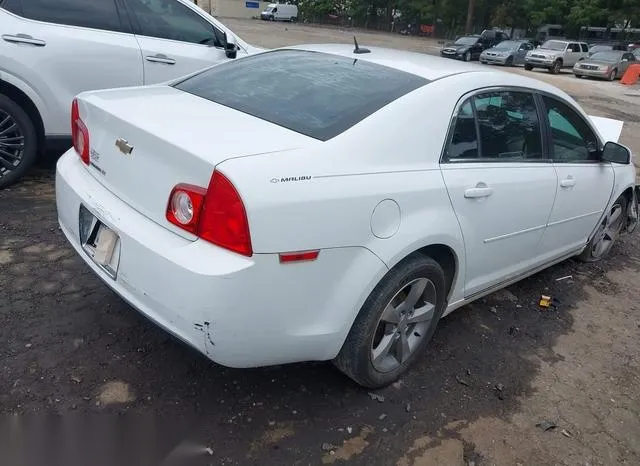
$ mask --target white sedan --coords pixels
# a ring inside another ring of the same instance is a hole
[[[622,122],[590,117],[565,93],[538,80],[426,55],[393,50],[352,48],[343,44],[279,49],[217,65],[167,85],[85,92],[72,105],[73,147],[57,162],[56,193],[60,226],[74,249],[107,285],[147,317],[220,364],[233,367],[252,367],[312,360],[330,360],[362,386],[377,387],[392,383],[422,356],[442,316],[478,298],[572,256],[595,262],[607,253],[620,233],[637,225],[635,171],[629,150],[617,143]]]

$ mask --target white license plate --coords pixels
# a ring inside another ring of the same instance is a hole
[[[120,254],[120,242],[118,234],[99,219],[83,206],[81,206],[79,223],[80,227],[80,237],[83,249],[92,259],[98,265],[114,279],[117,273]]]

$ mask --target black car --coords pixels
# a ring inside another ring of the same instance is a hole
[[[459,38],[452,44],[445,46],[441,51],[441,57],[452,58],[466,61],[479,60],[480,54],[486,49],[496,44],[497,42],[485,37],[478,35],[471,36],[464,36]]]

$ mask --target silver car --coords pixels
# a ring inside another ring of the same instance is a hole
[[[617,51],[612,50],[610,51],[595,52],[592,56],[577,63],[573,68],[573,72],[576,77],[593,77],[605,79],[612,81],[623,76],[630,64],[639,63],[638,59],[631,52]]]
[[[508,40],[500,43],[493,47],[482,52],[480,59],[481,63],[486,64],[496,64],[510,66],[524,64],[526,53],[534,49],[533,45],[529,41],[523,40]]]

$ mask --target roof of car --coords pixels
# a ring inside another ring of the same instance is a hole
[[[456,74],[482,71],[477,64],[472,64],[422,53],[384,48],[369,47],[364,44],[360,44],[360,48],[368,48],[372,53],[354,54],[354,45],[340,44],[315,44],[286,47],[282,49],[302,50],[332,54],[359,60],[363,60],[397,69],[420,76],[430,81]]]

